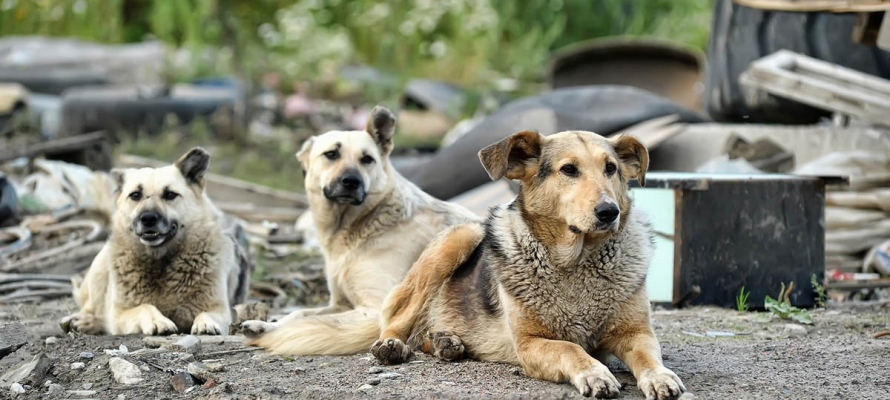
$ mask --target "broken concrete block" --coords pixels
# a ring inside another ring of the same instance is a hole
[[[28,333],[23,325],[17,322],[7,322],[5,323],[0,323],[0,359],[14,352],[23,346],[28,343]]]
[[[143,381],[142,373],[138,367],[134,364],[118,357],[109,358],[109,368],[111,371],[115,380],[119,383],[127,385],[131,385]]]
[[[7,386],[16,383],[35,385],[41,381],[45,375],[50,364],[49,360],[45,354],[42,353],[35,356],[29,361],[23,363],[16,367],[9,370],[0,377],[0,385]]]

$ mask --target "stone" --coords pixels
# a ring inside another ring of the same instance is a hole
[[[1,359],[14,352],[26,344],[27,344],[29,335],[25,328],[21,323],[15,322],[2,322],[0,325],[0,359]]]
[[[50,345],[56,344],[57,343],[59,339],[55,337],[47,337],[45,340],[45,344]]]
[[[66,391],[65,390],[63,386],[59,384],[51,383],[48,387],[47,394],[53,395],[57,395],[62,393]]]
[[[195,385],[192,375],[185,371],[180,371],[173,375],[170,381],[173,388],[176,392],[183,393],[187,390]]]
[[[90,390],[95,385],[91,382],[87,382],[82,384],[82,388],[86,390]]]
[[[214,381],[218,380],[216,376],[210,372],[206,366],[199,362],[192,362],[187,365],[187,371],[188,373],[202,381]]]
[[[94,358],[94,354],[91,352],[81,352],[79,355],[81,358],[90,359]]]
[[[385,371],[384,370],[382,367],[374,366],[372,367],[370,367],[368,371],[369,374],[379,374]]]
[[[380,379],[394,379],[399,378],[403,376],[401,373],[393,372],[388,372],[386,373],[382,373],[378,375]]]
[[[378,378],[369,378],[366,383],[370,385],[374,385],[375,386],[380,384],[381,380]]]
[[[225,371],[225,365],[220,362],[206,362],[206,360],[205,359],[204,366],[211,372],[221,372]]]
[[[0,377],[0,382],[4,387],[15,383],[20,383],[24,386],[30,384],[37,384],[42,381],[50,365],[50,361],[45,354],[42,353],[35,356],[29,361],[24,362],[9,370]]]
[[[84,397],[90,397],[94,396],[97,392],[98,391],[88,390],[69,390],[71,391],[67,391],[67,394],[71,396]]]
[[[784,332],[790,337],[799,337],[807,335],[807,331],[805,327],[797,324],[784,324]]]
[[[369,384],[364,384],[358,388],[360,389],[358,390],[365,390],[372,389],[375,387]]]
[[[202,385],[202,389],[209,389],[213,388],[217,386],[217,382],[213,380],[208,380]]]
[[[9,389],[12,393],[17,394],[22,394],[26,393],[26,391],[24,387],[19,383],[13,383],[10,387]]]
[[[85,368],[85,363],[81,362],[70,363],[70,368],[73,370],[79,370]]]
[[[134,364],[118,357],[112,357],[109,361],[109,369],[111,370],[114,380],[119,383],[126,385],[130,385],[139,383],[143,381],[142,373],[140,369]]]

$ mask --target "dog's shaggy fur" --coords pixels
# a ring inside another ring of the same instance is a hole
[[[81,310],[62,321],[64,327],[90,334],[143,334],[148,335],[184,332],[195,334],[227,334],[231,321],[231,306],[243,301],[247,291],[249,271],[244,269],[244,258],[234,236],[224,233],[222,214],[204,194],[204,175],[208,167],[210,155],[202,149],[194,148],[173,165],[161,168],[148,168],[111,171],[116,183],[112,234],[91,265],[83,281],[75,282],[74,297]]]
[[[660,348],[650,324],[645,280],[653,249],[651,228],[640,210],[633,209],[626,189],[629,178],[644,184],[649,155],[644,146],[630,136],[609,140],[589,132],[571,131],[544,137],[534,132],[520,132],[481,151],[480,158],[493,180],[505,177],[522,181],[520,193],[512,203],[494,208],[485,224],[470,223],[452,228],[430,244],[406,278],[385,301],[383,313],[385,329],[371,351],[383,364],[405,362],[416,348],[446,360],[467,358],[519,364],[530,377],[560,382],[569,381],[585,396],[614,397],[621,391],[619,383],[600,359],[613,354],[623,361],[637,378],[639,387],[649,399],[677,398],[685,389],[677,376],[662,365]]]
[[[276,322],[248,321],[242,324],[246,334],[253,337],[249,344],[262,346],[272,353],[299,355],[322,354],[351,354],[365,351],[380,335],[380,307],[391,289],[401,282],[409,269],[433,237],[449,226],[477,219],[471,212],[459,206],[434,199],[398,174],[389,161],[396,118],[385,108],[378,107],[373,110],[365,131],[332,131],[308,140],[297,155],[305,172],[305,185],[310,204],[310,209],[326,263],[326,274],[331,297],[330,305],[321,308],[298,310]]]

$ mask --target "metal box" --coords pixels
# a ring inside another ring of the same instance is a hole
[[[632,186],[631,193],[636,206],[647,213],[656,233],[656,250],[648,278],[648,292],[652,302],[676,305],[713,305],[735,308],[735,299],[743,285],[751,294],[748,301],[751,308],[762,308],[765,295],[777,297],[782,283],[794,282],[794,289],[790,296],[791,303],[800,307],[813,306],[814,294],[810,283],[813,274],[821,281],[824,275],[824,208],[826,179],[786,175],[762,174],[756,175],[665,173],[652,173],[646,175],[646,188]]]

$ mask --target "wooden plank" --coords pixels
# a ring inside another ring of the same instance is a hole
[[[811,12],[825,11],[841,13],[852,12],[871,12],[884,11],[890,9],[890,1],[882,0],[732,0],[736,3],[751,8],[776,11]]]
[[[809,57],[786,50],[780,50],[753,63],[739,78],[740,83],[754,92],[766,93],[793,100],[819,108],[857,117],[869,123],[890,125],[890,81]]]
[[[107,137],[105,132],[96,132],[87,134],[56,139],[25,146],[0,150],[0,162],[7,161],[22,157],[31,157],[39,155],[63,153],[77,150],[81,150],[106,141]]]

